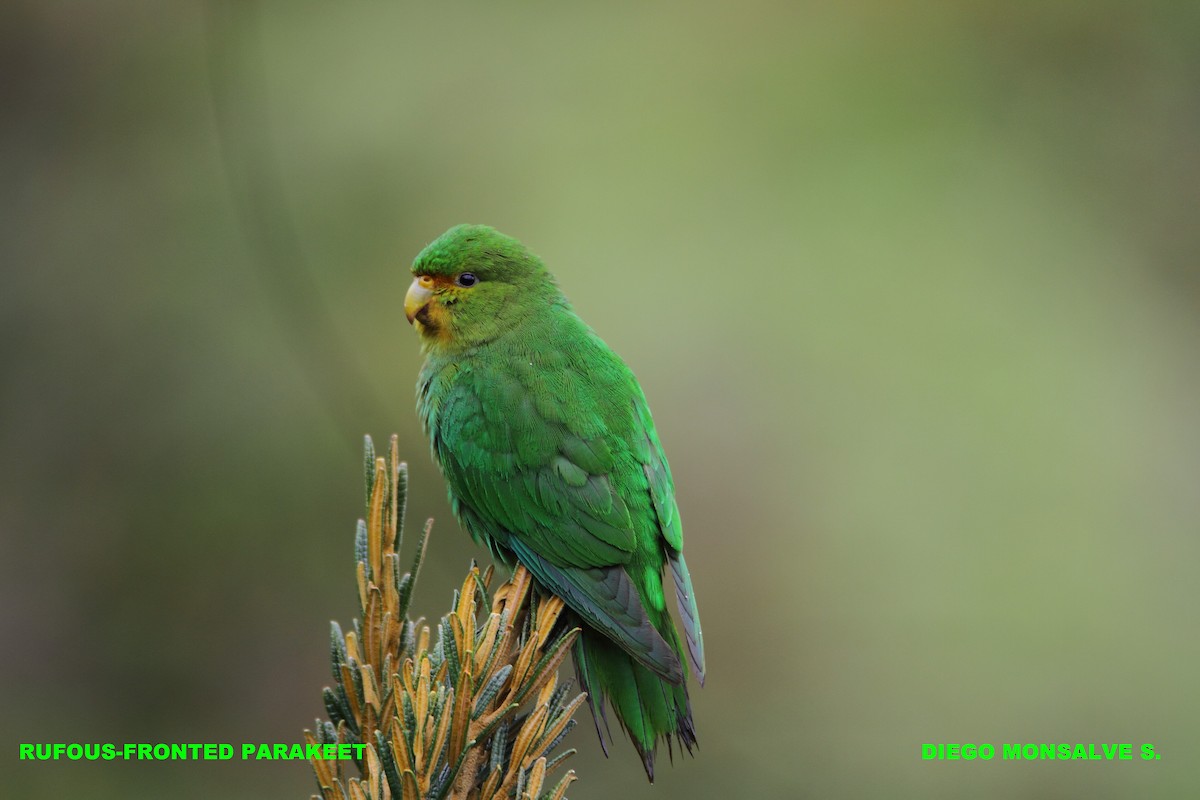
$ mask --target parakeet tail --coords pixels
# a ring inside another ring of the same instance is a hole
[[[684,670],[683,680],[678,684],[666,680],[640,663],[602,634],[585,629],[573,647],[577,675],[582,689],[588,693],[588,700],[604,752],[608,755],[608,741],[611,737],[605,707],[607,701],[641,757],[648,778],[653,784],[656,749],[660,738],[665,741],[672,759],[674,751],[673,741],[690,754],[697,745],[687,688],[687,668],[674,626],[667,617],[665,637],[679,656]]]

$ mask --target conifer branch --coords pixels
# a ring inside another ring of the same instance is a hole
[[[377,457],[370,437],[365,438],[366,519],[358,522],[355,545],[355,570],[361,615],[348,633],[332,622],[331,655],[334,685],[322,691],[328,720],[317,720],[315,731],[304,731],[308,744],[363,744],[357,777],[346,776],[345,760],[314,758],[312,764],[320,792],[313,800],[560,800],[576,776],[569,770],[555,783],[546,775],[575,751],[551,755],[575,722],[573,718],[585,695],[571,695],[569,682],[559,686],[557,671],[580,630],[559,625],[563,604],[555,598],[539,598],[524,567],[518,566],[511,578],[490,594],[494,569],[472,566],[432,641],[431,627],[407,614],[433,520],[425,524],[410,571],[402,574],[399,563],[407,485],[407,466],[398,459],[397,436],[392,437],[387,458]]]

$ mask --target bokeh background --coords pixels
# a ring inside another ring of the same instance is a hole
[[[360,436],[397,434],[412,471],[411,519],[438,519],[416,610],[439,616],[476,550],[452,520],[412,407],[419,348],[400,311],[411,257],[451,223],[484,221],[521,238],[546,259],[578,310],[635,369],[651,401],[676,478],[709,651],[709,685],[693,693],[701,750],[647,785],[627,744],[605,763],[584,716],[572,799],[721,797],[1197,797],[1200,509],[1200,4],[1180,2],[537,3],[325,6],[283,3],[7,2],[0,11],[3,180],[0,184],[0,626],[6,784],[23,797],[308,797],[314,786],[306,763],[18,763],[16,741],[292,741],[323,712],[328,620],[353,618],[352,537],[361,502]],[[1154,742],[1163,758],[1153,763],[924,763],[922,742]]]

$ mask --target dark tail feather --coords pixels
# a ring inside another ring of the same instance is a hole
[[[659,739],[665,740],[673,756],[672,739],[690,753],[697,744],[685,679],[678,684],[667,681],[637,661],[615,644],[600,634],[585,630],[576,643],[574,652],[577,675],[582,688],[588,692],[590,706],[603,749],[608,754],[607,739],[611,738],[605,713],[605,704],[610,704],[618,720],[639,753],[649,780],[654,781],[654,762]],[[674,646],[679,647],[672,629],[669,638]]]
[[[581,634],[576,640],[573,646],[573,658],[577,679],[581,689],[587,693],[589,707],[600,743],[605,756],[609,756],[608,744],[612,737],[606,713],[606,706],[603,693],[599,689],[599,680],[593,675],[591,662],[588,661],[583,649],[583,637]]]

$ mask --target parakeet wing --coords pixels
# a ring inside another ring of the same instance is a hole
[[[642,456],[648,456],[649,444],[633,444],[637,452],[629,453],[631,434],[640,426],[636,411],[627,406],[624,416],[616,415],[590,390],[596,383],[579,381],[568,365],[549,362],[522,374],[495,368],[463,367],[453,378],[437,411],[441,418],[433,444],[451,487],[458,511],[476,538],[510,551],[581,617],[655,672],[675,682],[683,678],[677,655],[650,621],[625,568],[639,544],[635,531],[646,529],[646,519],[636,526],[623,495],[630,490],[646,498],[648,476]],[[626,432],[613,430],[614,419],[625,419]]]
[[[683,556],[682,527],[674,492],[674,484],[646,402],[639,391],[633,401],[637,431],[635,454],[642,465],[661,536],[666,542],[666,555],[671,566],[681,620],[683,624],[691,662],[702,685],[705,673],[705,663],[701,625],[690,574]]]
[[[572,609],[644,665],[667,680],[678,682],[684,679],[679,658],[651,623],[628,575],[623,567],[615,566],[586,569],[556,566],[539,556],[523,542],[519,536],[513,536],[509,543],[520,561]]]

